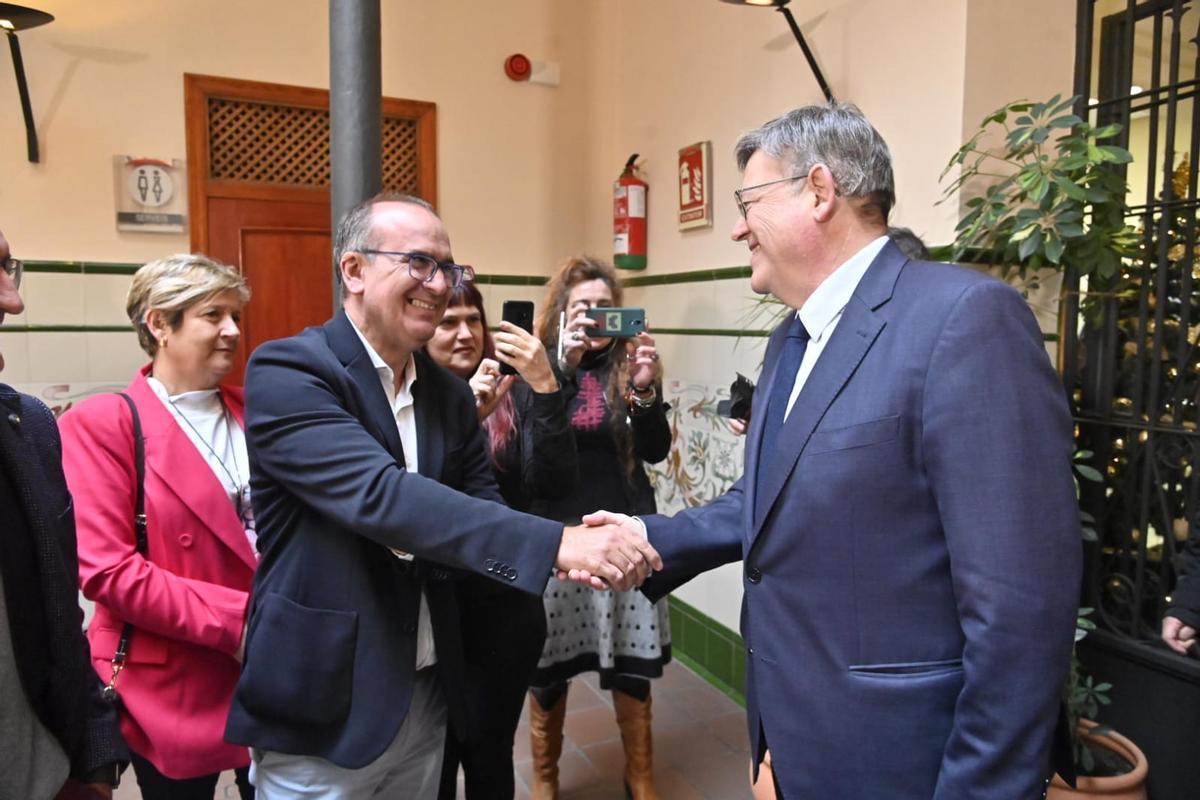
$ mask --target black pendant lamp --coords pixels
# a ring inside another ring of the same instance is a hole
[[[0,28],[7,36],[9,43],[26,130],[28,160],[36,164],[39,160],[39,151],[38,142],[29,93],[17,32],[31,29],[53,21],[54,17],[45,12],[9,3],[0,3]]]
[[[801,30],[787,6],[790,0],[721,0],[723,2],[732,4],[774,8],[784,16],[809,65],[811,70],[827,101],[831,103],[835,102],[834,96],[818,64],[803,35]]]

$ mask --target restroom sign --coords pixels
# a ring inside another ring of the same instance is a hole
[[[684,148],[679,151],[678,177],[679,181],[678,192],[679,197],[678,220],[680,230],[712,226],[711,169],[711,141],[703,141]]]
[[[114,157],[114,177],[116,200],[116,220],[118,230],[163,233],[183,233],[186,229],[186,172],[184,162],[179,159],[165,160],[118,155]]]

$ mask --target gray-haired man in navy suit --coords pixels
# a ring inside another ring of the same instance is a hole
[[[831,105],[798,108],[743,136],[735,150],[743,177],[733,238],[749,246],[752,287],[794,309],[769,339],[747,436],[744,476],[727,494],[705,507],[643,520],[651,542],[663,557],[667,571],[648,580],[642,590],[656,598],[700,572],[738,559],[744,563],[742,630],[747,646],[747,712],[756,766],[769,746],[777,786],[784,798],[885,798],[892,800],[1025,800],[1041,796],[1050,771],[1061,692],[1073,639],[1082,554],[1071,468],[1072,427],[1065,396],[1030,310],[1013,288],[970,270],[908,258],[885,234],[894,193],[891,157],[884,140],[856,107]],[[611,514],[595,514],[586,521],[637,523]]]

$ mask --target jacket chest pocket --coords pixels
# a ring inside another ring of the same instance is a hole
[[[894,440],[898,436],[900,419],[899,415],[891,415],[848,426],[826,430],[819,430],[813,433],[805,450],[806,454],[814,454],[834,452],[866,447]]]

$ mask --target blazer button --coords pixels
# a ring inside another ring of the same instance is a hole
[[[417,629],[416,624],[408,623],[403,628],[404,632],[409,633],[415,633]]]
[[[181,546],[187,548],[192,546],[193,542],[193,538],[191,534],[187,533],[183,533],[178,536],[178,541]]]
[[[490,559],[490,558],[485,561],[485,568],[490,571],[492,570],[496,563],[495,559]]]
[[[747,570],[747,578],[751,584],[759,584],[762,578],[762,573],[757,567],[749,567]]]
[[[506,571],[505,576],[508,580],[513,581],[517,578],[518,574],[516,570],[512,568],[510,568]]]
[[[19,429],[21,424],[21,417],[16,413],[11,413],[7,416],[7,420],[11,426],[15,429]]]

